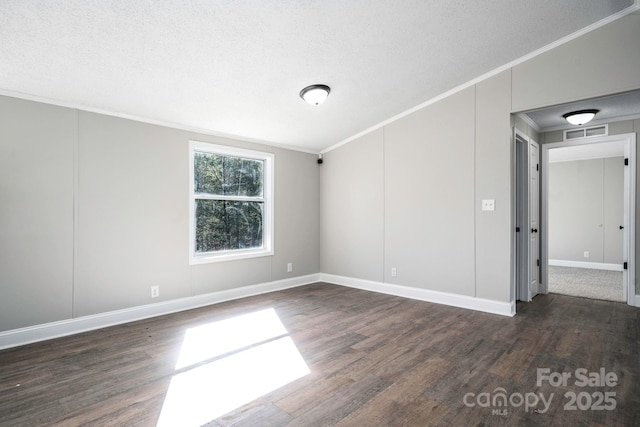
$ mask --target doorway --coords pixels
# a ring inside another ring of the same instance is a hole
[[[613,136],[589,137],[542,145],[541,230],[541,280],[544,284],[544,292],[564,293],[576,296],[622,301],[633,305],[635,298],[635,285],[629,279],[635,276],[635,208],[635,153],[635,133]]]
[[[549,244],[548,277],[548,289],[550,293],[621,302],[626,302],[623,286],[624,252],[623,244],[624,228],[624,167],[624,141],[607,142],[557,148],[549,150],[548,179],[548,240]]]
[[[617,264],[611,267],[619,268],[621,261],[623,281],[622,298],[630,305],[640,305],[636,298],[635,256],[636,142],[636,126],[632,120],[640,114],[640,90],[627,92],[580,100],[513,113],[512,123],[525,133],[519,132],[515,127],[512,136],[512,201],[512,249],[511,299],[527,301],[530,296],[529,284],[523,278],[531,268],[532,258],[528,256],[531,250],[521,244],[526,241],[516,230],[520,225],[520,234],[528,231],[522,225],[527,222],[519,218],[524,215],[523,206],[529,209],[528,198],[521,196],[525,190],[520,184],[529,165],[520,148],[528,136],[541,139],[540,152],[540,225],[538,229],[540,265],[539,272],[538,292],[544,294],[549,292],[549,261],[559,261],[549,255],[549,153],[564,147],[584,146],[609,143],[613,141],[623,141],[624,151],[623,159],[629,159],[624,168],[623,219],[619,224],[602,224],[610,229],[608,235],[618,227],[617,232],[622,234],[622,255],[619,260],[599,259],[600,264]],[[586,126],[576,127],[568,124],[565,118],[566,113],[585,109],[598,109],[597,116]],[[577,252],[581,261],[587,264],[598,259],[597,251],[585,248]],[[612,253],[603,247],[603,252]],[[521,138],[517,139],[517,133],[521,133]],[[586,258],[584,252],[590,252]]]

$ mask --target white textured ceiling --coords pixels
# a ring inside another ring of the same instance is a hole
[[[31,98],[233,136],[318,152],[464,83],[632,5],[633,0],[488,0],[484,1],[420,0],[225,1],[207,0],[1,0],[0,5],[0,93]],[[329,99],[319,107],[308,106],[297,95],[302,88],[313,83],[327,83],[332,89]]]
[[[544,132],[554,130],[569,129],[577,127],[567,123],[562,114],[585,109],[595,109],[599,110],[596,116],[587,126],[613,122],[616,121],[640,118],[640,91],[633,91],[625,93],[574,102],[566,104],[536,110],[524,113],[537,125],[540,132]]]

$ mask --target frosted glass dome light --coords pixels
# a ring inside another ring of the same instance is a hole
[[[595,109],[591,109],[585,110],[576,111],[564,114],[563,116],[570,124],[577,125],[582,125],[587,123],[592,120],[599,111]]]
[[[303,88],[300,93],[300,97],[308,103],[312,105],[318,105],[324,102],[328,96],[331,90],[329,86],[321,84],[316,84]]]

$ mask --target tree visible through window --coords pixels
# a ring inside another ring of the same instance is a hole
[[[261,255],[270,250],[271,244],[268,240],[270,236],[270,223],[269,176],[271,155],[199,143],[192,143],[191,151],[192,157],[192,259],[247,253],[252,256]]]

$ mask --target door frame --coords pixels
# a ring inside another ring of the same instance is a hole
[[[541,145],[541,163],[542,175],[540,231],[541,259],[541,274],[540,293],[548,293],[548,262],[549,258],[548,211],[549,178],[548,174],[549,164],[549,149],[619,141],[625,141],[625,158],[629,158],[629,165],[625,169],[624,179],[625,183],[624,231],[623,243],[626,254],[627,270],[623,270],[623,287],[627,304],[636,306],[635,287],[635,252],[636,170],[636,133],[613,135],[598,137],[588,137]]]

